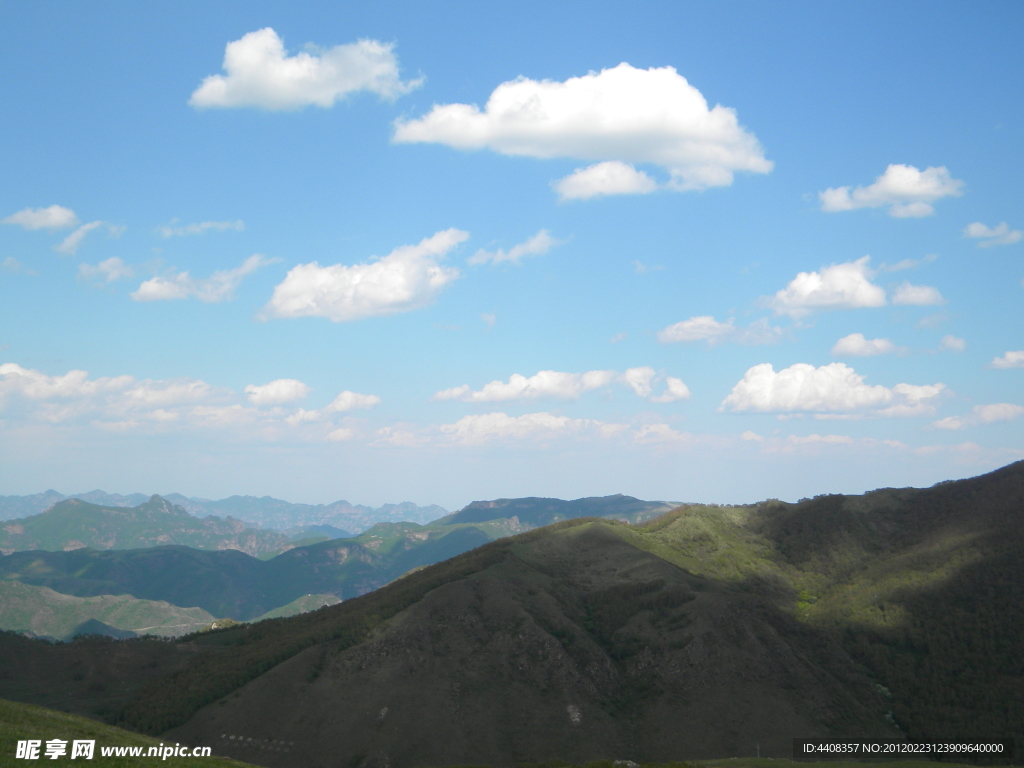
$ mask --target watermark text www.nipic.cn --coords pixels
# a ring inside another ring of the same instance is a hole
[[[50,739],[45,741],[41,740],[21,740],[17,742],[16,758],[30,760],[68,758],[72,760],[79,759],[94,760],[96,749],[95,740],[74,740]],[[169,757],[211,757],[212,747],[190,747],[177,744],[168,746],[162,743],[158,746],[100,746],[99,751],[100,757],[147,757],[165,760]]]

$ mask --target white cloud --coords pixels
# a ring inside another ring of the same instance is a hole
[[[379,445],[405,447],[413,447],[426,445],[431,442],[431,437],[416,431],[403,424],[398,424],[379,429],[375,431],[376,438],[372,444]]]
[[[503,154],[539,158],[573,158],[598,164],[578,171],[554,185],[564,196],[578,197],[651,191],[657,186],[630,166],[635,163],[649,163],[669,172],[668,189],[687,190],[731,185],[734,171],[768,173],[772,168],[755,136],[739,126],[735,110],[719,105],[709,109],[703,95],[671,67],[640,69],[625,64],[561,82],[533,80],[523,77],[500,84],[491,95],[483,111],[470,104],[435,105],[423,118],[395,122],[394,142],[438,142],[464,151],[488,148]]]
[[[329,412],[344,412],[355,409],[369,409],[377,405],[381,402],[381,398],[375,395],[370,395],[362,394],[346,390],[338,394],[335,399],[324,409]]]
[[[640,444],[656,444],[690,442],[694,439],[690,433],[681,432],[664,423],[656,423],[642,426],[633,433],[633,442]]]
[[[907,416],[927,414],[935,410],[929,401],[939,395],[945,388],[944,384],[922,385],[898,384],[892,388],[863,383],[864,376],[842,363],[833,363],[817,368],[808,364],[795,364],[776,373],[769,362],[751,367],[721,404],[719,411],[746,412],[862,412],[885,416]]]
[[[466,384],[437,392],[431,399],[436,401],[455,400],[466,402],[495,402],[536,399],[546,397],[566,399],[576,399],[586,392],[606,387],[616,382],[626,385],[637,395],[657,403],[667,403],[690,398],[690,391],[681,379],[666,376],[664,392],[657,397],[651,397],[655,385],[661,378],[653,368],[645,366],[629,369],[621,373],[611,370],[595,370],[583,373],[573,373],[545,370],[529,377],[514,373],[507,382],[493,380],[475,392]]]
[[[651,397],[650,401],[656,403],[668,403],[691,398],[691,394],[689,389],[683,381],[677,378],[671,377],[666,377],[666,389],[662,394],[656,397]]]
[[[438,260],[469,237],[468,233],[453,228],[439,232],[415,245],[400,246],[386,256],[370,263],[347,266],[339,264],[322,267],[316,262],[298,265],[290,270],[283,282],[276,286],[271,299],[263,310],[262,317],[291,318],[309,316],[326,317],[336,322],[386,315],[418,309],[431,303],[444,287],[460,276],[459,270],[439,265]]]
[[[136,291],[130,295],[133,300],[142,302],[149,301],[186,299],[192,297],[196,298],[206,303],[215,303],[233,299],[237,289],[244,277],[262,267],[279,260],[269,259],[259,254],[248,257],[238,268],[216,271],[207,279],[193,278],[185,271],[155,277],[142,283]]]
[[[995,404],[979,405],[974,407],[970,415],[958,417],[957,416],[947,417],[932,423],[935,428],[950,430],[957,430],[973,426],[979,423],[987,424],[995,422],[1012,420],[1024,415],[1024,407],[1015,404],[1005,403],[993,403]]]
[[[1024,237],[1024,231],[1018,230],[1011,230],[1006,222],[1002,222],[994,228],[990,228],[980,222],[975,222],[968,225],[963,231],[964,237],[979,238],[978,247],[988,247],[996,245],[1006,245],[1018,242]]]
[[[323,411],[299,409],[292,414],[278,405],[301,396],[309,388],[295,380],[279,380],[266,385],[246,387],[246,393],[252,405],[242,402],[233,391],[196,379],[139,380],[129,375],[91,379],[86,371],[72,370],[63,375],[51,376],[11,363],[0,365],[0,417],[8,424],[48,424],[54,426],[83,426],[119,433],[138,431],[163,433],[226,428],[234,438],[270,441],[289,439],[308,441],[337,440],[330,435],[350,425],[333,423],[330,414],[354,407],[370,407],[380,400],[375,397],[345,391]]]
[[[778,314],[785,314],[796,318],[804,316],[814,310],[820,310],[885,306],[886,302],[885,290],[870,282],[871,272],[868,266],[870,256],[865,256],[857,260],[830,266],[818,272],[801,272],[783,289],[763,302]]]
[[[993,358],[990,364],[991,368],[1001,369],[1024,368],[1024,350],[1008,351],[1002,356]]]
[[[713,316],[695,316],[667,327],[658,332],[657,339],[663,343],[706,341],[709,346],[728,341],[751,345],[772,343],[781,338],[783,332],[781,328],[771,325],[763,318],[752,323],[746,328],[737,328],[732,317],[725,322],[717,322]]]
[[[87,280],[98,279],[105,283],[110,283],[120,279],[134,276],[133,266],[125,264],[119,257],[113,257],[100,262],[95,266],[83,263],[79,265],[78,274],[80,278]]]
[[[339,442],[351,440],[355,435],[354,431],[349,428],[339,428],[332,431],[326,436],[326,440],[330,442]]]
[[[630,194],[647,194],[656,190],[658,186],[656,181],[644,172],[636,170],[632,165],[618,161],[607,161],[577,169],[571,174],[553,183],[553,187],[562,200],[587,199],[602,196]]]
[[[650,367],[645,366],[628,369],[622,374],[622,379],[634,392],[638,397],[647,397],[651,394],[653,381],[657,373]]]
[[[819,193],[822,210],[828,212],[845,211],[868,207],[873,208],[888,206],[890,215],[894,217],[923,217],[934,213],[932,203],[943,197],[961,195],[962,181],[952,179],[946,167],[930,167],[922,171],[913,166],[897,164],[890,164],[882,175],[877,178],[872,185],[852,189],[848,186],[828,189]]]
[[[704,340],[710,345],[731,336],[735,331],[734,319],[730,319],[723,323],[716,321],[713,316],[695,316],[687,320],[678,322],[663,329],[658,334],[658,340],[663,343],[684,342],[690,342]]]
[[[169,406],[191,407],[197,403],[222,401],[229,393],[196,379],[138,380],[131,376],[102,377],[90,380],[86,371],[72,370],[63,375],[51,376],[11,363],[0,365],[0,411],[54,424],[75,421],[90,415],[123,422],[127,413],[136,418],[149,418],[156,421],[167,421],[165,409]],[[162,411],[154,416],[146,413],[154,409]]]
[[[748,441],[760,442],[764,441],[764,437],[752,431],[748,430],[743,432],[740,436],[741,440]]]
[[[956,337],[952,335],[946,335],[940,340],[939,349],[945,351],[962,351],[966,349],[966,342],[964,339]]]
[[[103,221],[94,221],[89,223],[82,225],[69,235],[59,244],[55,246],[55,250],[63,254],[72,255],[76,254],[77,250],[85,236],[91,231],[101,226]]]
[[[289,57],[281,39],[273,29],[268,27],[248,34],[226,45],[223,68],[227,75],[207,76],[188,101],[195,108],[257,107],[268,110],[293,110],[312,105],[328,108],[351,92],[368,91],[390,100],[410,91],[422,84],[422,78],[404,82],[400,79],[398,61],[391,45],[368,39],[323,50],[309,45],[308,50]]]
[[[42,400],[54,398],[67,398],[90,397],[109,391],[122,391],[135,382],[134,378],[127,376],[89,380],[87,371],[73,370],[61,376],[49,376],[38,371],[23,368],[15,363],[6,363],[0,366],[0,405],[4,405],[4,398],[17,394],[32,400]]]
[[[601,422],[584,419],[574,419],[545,412],[526,414],[515,418],[500,411],[486,414],[467,415],[453,424],[440,425],[440,431],[456,442],[462,444],[473,445],[500,439],[550,438],[579,432],[589,427],[601,427]]]
[[[72,228],[78,224],[78,218],[72,210],[58,205],[52,205],[46,208],[26,208],[3,219],[0,223],[19,225],[27,230]]]
[[[171,405],[186,402],[201,401],[213,399],[216,391],[208,384],[200,380],[181,378],[176,379],[152,381],[146,380],[138,383],[125,391],[125,395],[133,402],[146,407]]]
[[[481,313],[480,316],[481,321],[490,328],[494,326],[496,322],[496,315],[492,313]]]
[[[524,242],[514,246],[507,252],[501,249],[491,252],[481,249],[468,259],[468,263],[473,264],[491,263],[496,264],[508,261],[518,265],[522,256],[542,255],[555,246],[562,242],[550,236],[549,230],[543,229]]]
[[[832,355],[837,357],[858,356],[871,356],[889,354],[897,351],[897,347],[888,339],[883,338],[868,340],[860,333],[852,333],[838,340],[831,350]]]
[[[1024,412],[1024,407],[1018,405],[1006,403],[996,403],[992,404],[975,406],[972,410],[979,420],[983,423],[989,423],[999,421],[1007,421],[1020,417]]]
[[[467,385],[441,391],[432,396],[433,400],[460,400],[466,402],[494,402],[552,397],[571,399],[577,398],[584,392],[603,387],[611,383],[617,376],[616,372],[597,370],[579,374],[546,370],[529,377],[514,373],[507,382],[496,380],[487,384],[478,391],[474,391]]]
[[[247,385],[244,390],[250,401],[256,405],[277,405],[306,397],[311,389],[307,385],[297,379],[278,379],[263,385]]]
[[[170,225],[158,227],[157,231],[164,237],[198,235],[211,230],[216,231],[225,231],[229,230],[240,231],[244,230],[244,224],[243,220],[227,221],[210,221],[190,224],[182,226],[175,226],[177,220],[172,220]]]
[[[320,411],[314,410],[307,410],[300,407],[296,412],[285,418],[286,423],[293,426],[304,423],[320,421],[323,416]],[[326,439],[330,440],[329,435]]]
[[[930,306],[943,304],[945,301],[937,289],[930,286],[917,286],[905,281],[896,288],[892,298],[892,304],[900,305]]]

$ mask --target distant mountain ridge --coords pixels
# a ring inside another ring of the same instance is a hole
[[[487,522],[495,520],[516,518],[523,531],[581,517],[602,517],[632,524],[637,524],[661,515],[679,506],[679,502],[645,501],[621,494],[601,497],[586,497],[573,500],[539,497],[530,497],[473,502],[462,509],[436,521],[440,525]]]
[[[167,602],[180,607],[199,607],[216,617],[250,620],[309,594],[331,595],[344,600],[375,590],[410,570],[453,557],[490,541],[492,536],[474,526],[424,528],[413,523],[382,524],[354,539],[339,539],[291,549],[269,560],[262,560],[233,549],[211,551],[182,546],[154,546],[141,549],[115,550],[23,551],[0,557],[0,580],[12,580],[79,597],[128,594],[141,599]]]
[[[0,578],[80,597],[127,594],[141,599],[163,601],[185,608],[199,606],[215,617],[250,620],[309,593],[347,599],[375,590],[412,569],[435,563],[491,541],[569,518],[606,516],[621,521],[639,523],[671,508],[666,504],[617,495],[569,501],[537,497],[476,502],[425,527],[412,522],[379,523],[358,536],[316,542],[295,542],[274,531],[245,528],[241,521],[210,516],[200,519],[158,495],[135,507],[105,507],[74,499],[62,500],[44,513],[0,524],[0,574]],[[306,534],[329,535],[340,530],[325,524],[301,529]],[[21,629],[6,619],[0,598],[0,629]]]
[[[78,597],[59,593],[45,587],[33,586],[13,580],[0,580],[0,629],[29,633],[38,637],[66,640],[79,634],[103,634],[114,636],[102,627],[109,627],[122,632],[121,637],[132,637],[147,634],[174,637],[198,631],[213,622],[217,618],[200,608],[175,606],[163,601],[149,601],[126,595],[98,595],[90,597]]]
[[[0,523],[0,554],[36,550],[58,551],[90,548],[102,550],[113,549],[131,549],[171,544],[178,544],[207,550],[234,549],[255,556],[277,554],[293,546],[287,536],[274,531],[257,529],[230,517],[223,519],[214,515],[198,518],[159,496],[155,496],[136,506],[102,506],[73,498],[59,501],[45,512]]]
[[[220,500],[190,497],[177,493],[162,494],[164,499],[196,516],[230,516],[261,527],[279,530],[296,529],[309,526],[328,525],[351,534],[356,534],[368,529],[379,522],[398,522],[407,521],[425,524],[448,514],[448,510],[436,505],[419,506],[411,502],[388,504],[375,508],[341,500],[328,504],[297,504],[267,496],[261,497],[236,495]],[[98,505],[112,507],[135,507],[148,501],[152,496],[139,493],[126,495],[110,494],[100,490],[66,495],[50,489],[42,493],[23,496],[0,496],[0,521],[15,519],[42,513],[62,501],[74,498]]]

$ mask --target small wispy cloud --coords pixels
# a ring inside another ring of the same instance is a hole
[[[493,251],[479,250],[468,259],[469,264],[480,264],[487,263],[496,264],[508,262],[518,265],[522,257],[546,254],[551,248],[565,242],[552,237],[547,229],[542,229],[525,241],[514,246],[507,251],[500,249]]]
[[[244,277],[262,267],[280,260],[269,259],[260,254],[255,254],[247,259],[238,268],[216,271],[208,278],[203,279],[191,277],[188,271],[172,272],[154,277],[142,283],[136,291],[130,295],[133,300],[142,302],[196,298],[205,303],[216,303],[232,299],[236,290]]]
[[[1011,229],[1005,221],[994,227],[989,227],[980,222],[970,223],[963,231],[963,237],[980,239],[976,246],[980,247],[988,247],[996,245],[1007,245],[1016,243],[1024,239],[1024,231]]]
[[[695,316],[662,329],[656,336],[661,343],[679,343],[704,341],[710,346],[726,342],[754,345],[775,343],[782,338],[783,330],[777,326],[771,326],[765,318],[753,322],[745,328],[736,326],[733,317],[724,322],[716,321],[713,316]]]
[[[959,352],[965,350],[967,345],[964,339],[951,335],[946,335],[940,340],[939,349],[941,351],[955,351]]]
[[[659,271],[664,269],[664,267],[659,265],[651,266],[653,265],[647,265],[637,260],[632,262],[636,274],[643,274],[652,271]]]
[[[179,225],[177,219],[173,219],[169,224],[157,228],[157,232],[166,238],[205,234],[209,231],[243,231],[245,227],[243,220],[227,221],[210,221],[188,224],[183,226]]]
[[[82,241],[88,233],[103,225],[103,221],[94,221],[80,226],[55,247],[55,250],[66,255],[75,255]]]
[[[890,164],[882,175],[878,176],[873,183],[867,186],[829,188],[819,194],[822,211],[831,212],[848,211],[863,208],[888,207],[890,216],[900,218],[924,217],[934,214],[933,202],[944,197],[961,195],[963,182],[952,178],[946,167],[929,167],[922,171],[912,165]]]
[[[15,258],[9,256],[4,259],[2,263],[0,263],[0,269],[15,274],[23,274],[33,276],[37,275],[36,272],[26,269],[24,265]]]
[[[94,281],[98,280],[104,283],[110,283],[120,279],[134,276],[134,269],[131,265],[125,264],[119,257],[112,257],[93,266],[85,263],[79,265],[78,276],[82,279],[89,281]]]
[[[62,229],[74,227],[78,224],[78,218],[72,209],[57,205],[52,205],[46,208],[25,208],[1,220],[0,223],[18,225],[27,230],[48,229]]]
[[[923,264],[931,262],[937,258],[937,254],[929,254],[920,259],[913,259],[907,258],[893,264],[881,264],[878,268],[878,272],[892,272],[905,270],[914,268]]]

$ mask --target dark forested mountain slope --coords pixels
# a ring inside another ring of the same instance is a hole
[[[794,736],[931,740],[1024,738],[1024,462],[984,476],[923,489],[884,489],[860,496],[824,496],[794,504],[772,501],[744,507],[685,506],[638,526],[594,518],[575,519],[489,543],[396,580],[382,588],[310,614],[212,633],[202,641],[208,649],[171,673],[139,684],[119,711],[120,723],[231,754],[239,738],[293,740],[302,750],[288,758],[263,752],[256,760],[267,765],[374,767],[486,763],[503,766],[547,760],[629,759],[647,761],[754,754],[787,756]],[[363,544],[367,557],[382,551],[413,569],[416,547],[400,544],[426,529],[383,531]],[[282,554],[281,563],[303,560],[322,576],[335,572],[339,541]],[[431,528],[473,536],[466,523]]]
[[[215,679],[236,693],[200,712],[165,737],[212,745],[233,754],[222,734],[291,740],[303,745],[299,760],[305,767],[370,760],[397,765],[472,763],[503,765],[561,757],[580,761],[612,756],[650,761],[751,752],[756,744],[779,755],[790,749],[792,733],[823,736],[848,732],[877,737],[899,735],[883,719],[885,702],[867,678],[830,636],[801,624],[762,595],[694,576],[627,541],[606,521],[575,522],[496,542],[449,562],[428,568],[376,593],[317,613],[321,641],[292,656],[283,646],[296,642],[313,619],[292,625],[287,636],[270,626],[261,637],[241,635],[230,670],[216,655],[174,681],[178,691],[159,702],[148,694],[129,707],[136,725],[150,725],[172,715],[168,708],[183,695],[196,697],[199,679],[216,699]],[[241,688],[227,679],[272,650],[292,657]],[[266,765],[299,764],[267,756]]]
[[[986,475],[924,489],[884,489],[858,497],[825,496],[797,505],[762,505],[749,526],[772,542],[807,585],[805,611],[809,622],[840,632],[848,649],[892,691],[894,716],[904,729],[920,738],[936,740],[953,734],[992,739],[1008,733],[1024,738],[1024,462],[1018,462]]]

